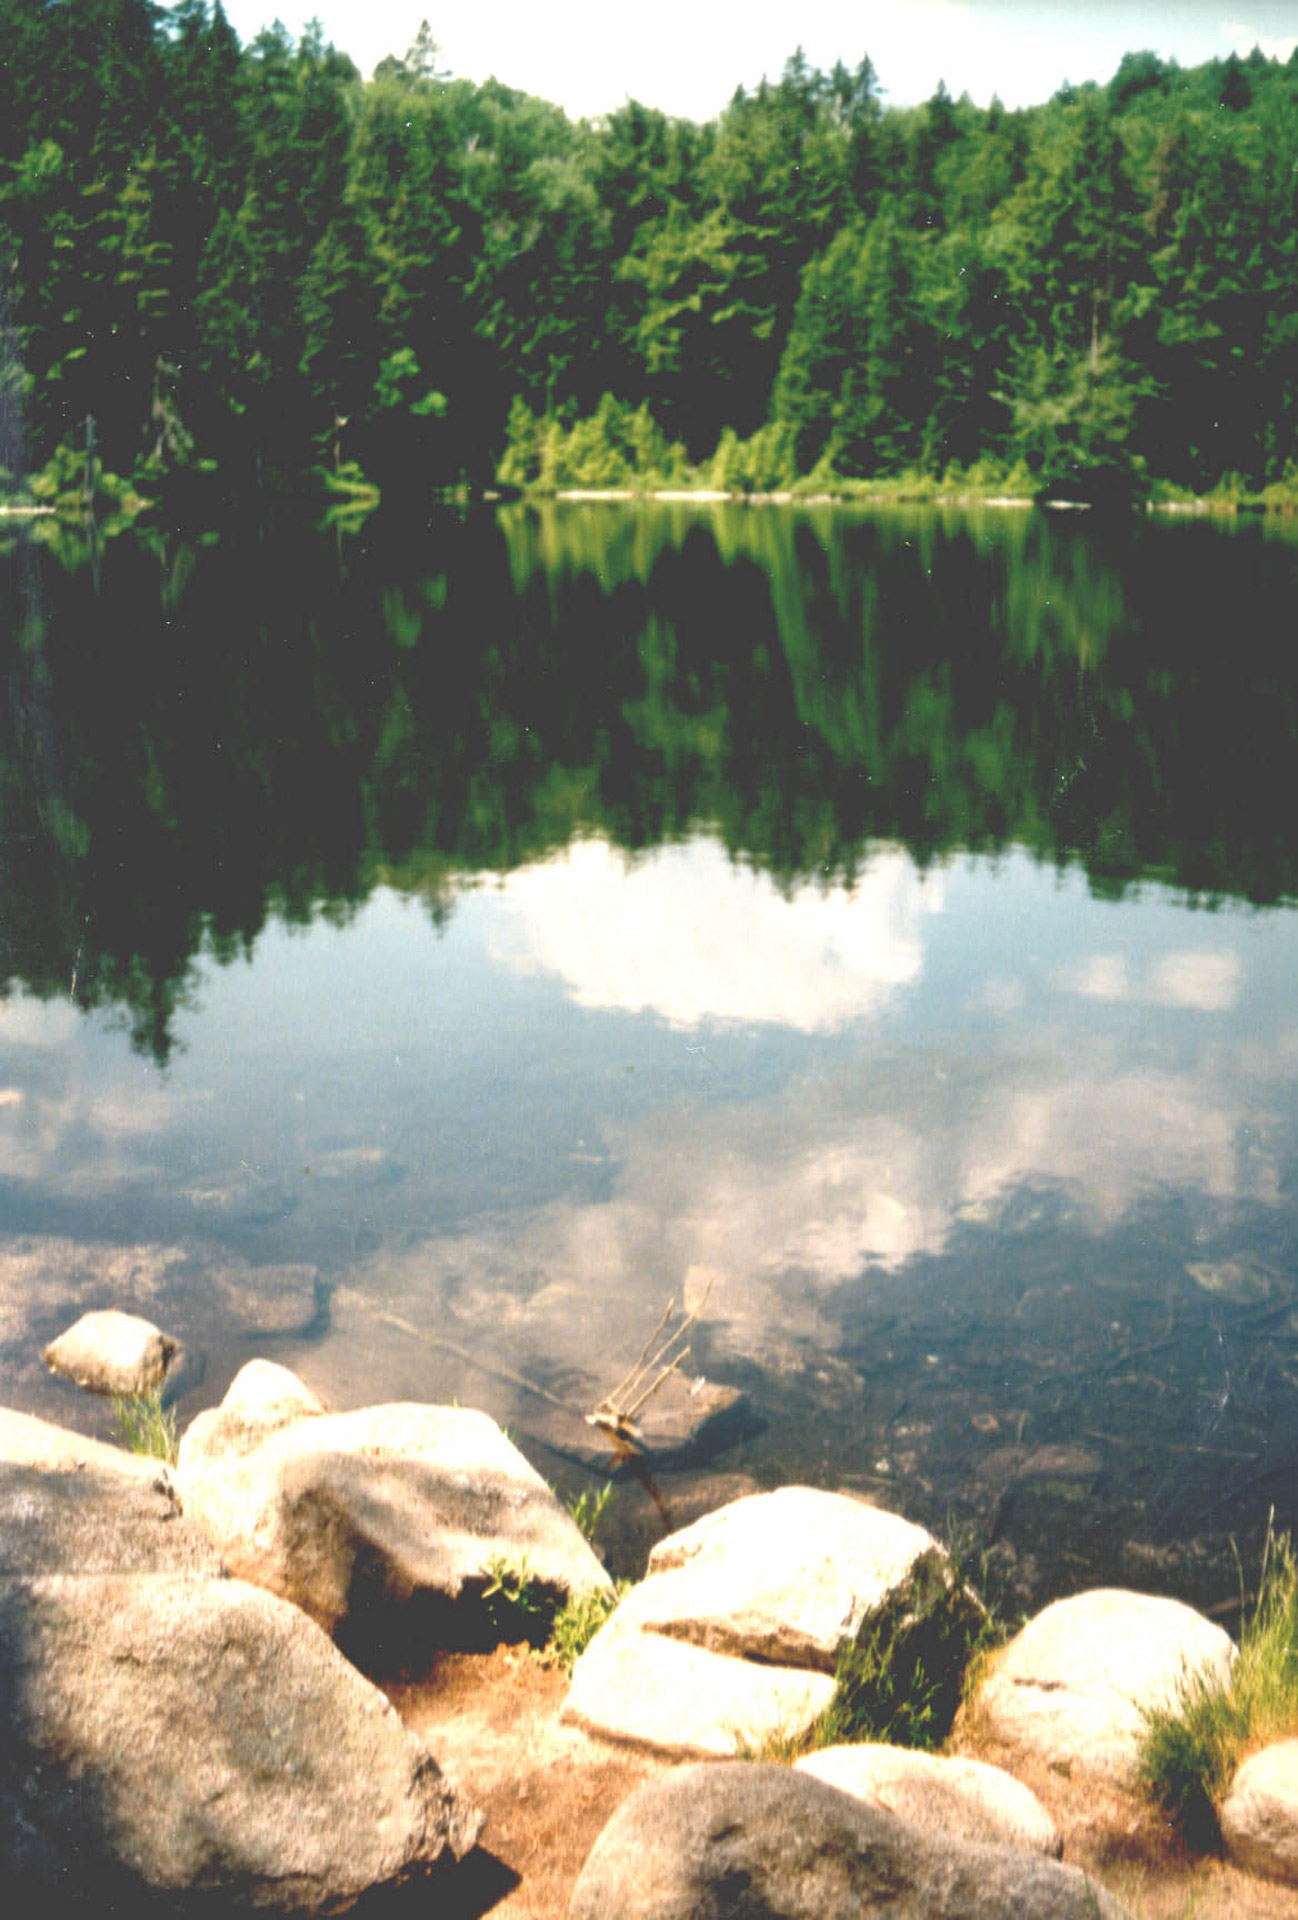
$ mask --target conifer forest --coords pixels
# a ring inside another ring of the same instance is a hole
[[[700,126],[631,101],[601,121],[576,123],[543,99],[443,72],[433,27],[366,79],[314,29],[294,42],[278,27],[241,46],[217,0],[0,0],[0,485],[76,469],[91,428],[102,467],[148,490],[213,475],[230,495],[314,471],[403,487],[698,482],[740,491],[962,472],[991,487],[1011,476],[1046,488],[1080,467],[1192,492],[1298,490],[1298,59],[1232,58],[1188,70],[1133,49],[1106,85],[1062,86],[1046,104],[1015,112],[938,92],[914,108],[889,105],[887,80],[858,49],[825,73],[794,52],[782,71]]]

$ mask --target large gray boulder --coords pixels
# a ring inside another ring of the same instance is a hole
[[[795,1767],[874,1806],[934,1832],[967,1841],[1017,1847],[1058,1859],[1063,1849],[1062,1836],[1047,1811],[1029,1788],[1004,1770],[970,1758],[940,1755],[878,1743],[832,1746],[802,1757]]]
[[[618,1810],[595,1844],[574,1890],[568,1920],[768,1920],[860,1920],[875,1913],[899,1920],[1123,1920],[1124,1909],[1078,1870],[1026,1852],[935,1836],[794,1769],[725,1762],[679,1768],[643,1786]]]
[[[1298,1883],[1298,1739],[1288,1739],[1258,1750],[1240,1765],[1221,1808],[1220,1823],[1229,1858],[1248,1871],[1277,1880]]]
[[[959,1592],[947,1558],[924,1528],[846,1496],[801,1487],[743,1498],[658,1543],[650,1556],[647,1577],[624,1600],[578,1661],[562,1719],[605,1739],[686,1759],[760,1750],[767,1740],[803,1737],[831,1702],[839,1645],[866,1634],[886,1613],[903,1629],[922,1586],[937,1586],[944,1598],[934,1617],[958,1634],[976,1604]]]
[[[221,1407],[199,1415],[182,1437],[176,1474],[185,1513],[213,1544],[232,1573],[297,1604],[360,1659],[397,1657],[408,1637],[424,1647],[479,1644],[493,1636],[494,1618],[484,1596],[502,1565],[526,1574],[536,1591],[561,1598],[576,1590],[611,1590],[606,1571],[550,1488],[487,1415],[472,1410],[402,1403],[331,1415],[295,1402],[286,1385],[261,1375],[251,1384],[239,1375]]]
[[[1134,1778],[1147,1709],[1173,1704],[1182,1685],[1195,1675],[1228,1679],[1236,1650],[1225,1631],[1182,1602],[1114,1589],[1099,1589],[1054,1602],[1024,1628],[994,1660],[972,1703],[975,1722],[1009,1749],[1034,1753],[1049,1762],[1077,1766],[1125,1784]]]
[[[0,1576],[127,1571],[220,1572],[219,1558],[200,1533],[184,1520],[171,1472],[165,1464],[66,1431],[29,1416],[0,1409]]]
[[[43,1350],[43,1358],[52,1371],[93,1392],[115,1395],[149,1394],[161,1386],[178,1344],[142,1316],[111,1309],[87,1312]]]
[[[37,1900],[126,1904],[149,1893],[221,1892],[221,1910],[340,1911],[370,1889],[458,1858],[474,1844],[481,1825],[382,1695],[344,1660],[324,1634],[295,1609],[241,1582],[159,1574],[137,1574],[0,1581],[0,1878],[20,1911],[33,1911]]]

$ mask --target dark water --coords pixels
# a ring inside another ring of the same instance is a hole
[[[145,1310],[183,1339],[182,1425],[256,1352],[285,1360],[338,1406],[408,1396],[485,1404],[562,1487],[602,1479],[582,1417],[634,1359],[669,1295],[702,1302],[688,1375],[743,1389],[752,1411],[745,1436],[657,1475],[674,1515],[743,1487],[794,1479],[853,1488],[985,1548],[1024,1602],[1103,1579],[1225,1603],[1267,1523],[1298,1524],[1298,647],[1298,548],[1283,525],[1100,524],[1023,512],[956,514],[579,506],[478,513],[319,534],[291,524],[119,537],[99,556],[13,541],[3,559],[5,701],[0,728],[0,1399],[99,1432],[107,1411],[43,1375],[39,1346],[86,1305]],[[635,1481],[615,1503],[614,1552],[630,1567],[661,1523]]]

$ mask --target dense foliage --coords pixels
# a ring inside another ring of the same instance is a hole
[[[230,486],[316,464],[430,483],[510,479],[667,480],[693,470],[738,487],[962,467],[1056,481],[1074,466],[1144,472],[1186,487],[1282,485],[1298,466],[1298,55],[1283,66],[1258,54],[1183,71],[1147,53],[1130,53],[1108,85],[1063,90],[1044,106],[1015,113],[937,94],[916,109],[887,108],[869,58],[823,74],[795,54],[782,74],[701,127],[632,103],[594,125],[491,81],[482,87],[441,74],[429,32],[366,80],[314,30],[294,44],[276,27],[242,48],[218,4],[203,0],[0,0],[0,464],[14,472],[72,460],[92,414],[104,465],[134,476],[218,467]]]

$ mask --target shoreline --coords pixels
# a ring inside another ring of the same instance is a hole
[[[509,497],[493,490],[485,496],[498,504],[536,504],[555,501],[567,504],[675,504],[877,508],[904,506],[967,509],[983,507],[999,510],[1031,509],[1040,505],[1051,511],[1097,512],[1092,502],[1061,500],[1039,502],[1027,495],[968,493],[919,493],[906,488],[863,495],[830,491],[800,493],[791,489],[745,492],[703,487],[575,487],[526,488]],[[1268,502],[1255,498],[1218,501],[1207,495],[1188,499],[1148,500],[1132,511],[1211,518],[1291,516],[1298,513],[1298,501]]]

